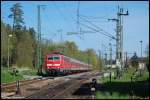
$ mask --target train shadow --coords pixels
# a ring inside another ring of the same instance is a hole
[[[109,92],[112,96],[112,93],[116,92],[120,95],[127,95],[134,96],[132,95],[139,97],[146,98],[144,97],[149,97],[149,78],[148,80],[142,81],[137,81],[130,83],[132,82],[108,82],[101,84],[97,84],[96,87],[96,91],[99,91],[104,93]],[[82,84],[72,95],[92,95],[91,88],[90,89],[91,83],[84,83],[86,84]]]

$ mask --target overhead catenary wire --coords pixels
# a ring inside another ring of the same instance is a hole
[[[80,2],[78,0],[77,9],[77,32],[81,33],[80,32],[80,28],[79,17],[79,8]]]
[[[97,17],[89,16],[81,15],[81,14],[79,15],[88,19],[107,19],[109,18],[101,17]]]
[[[102,31],[89,26],[82,23],[80,23],[81,25],[93,30],[96,32],[98,32],[104,35],[113,39],[117,39],[116,38],[102,32]]]
[[[84,18],[80,17],[83,21],[84,20],[95,27],[99,29],[99,31],[103,31],[104,33],[103,34],[113,39],[114,39],[116,38],[109,33],[105,31],[91,22]]]
[[[70,22],[61,11],[59,7],[57,6],[55,2],[53,2],[55,7],[57,11],[60,15],[60,17],[61,15],[64,21],[70,30],[71,27],[71,30],[74,30],[73,27],[70,26],[72,26]],[[73,20],[74,20],[74,19],[73,18]],[[80,38],[81,40],[81,37]]]
[[[72,24],[71,26],[70,21],[68,26],[68,21],[66,17],[64,15],[54,1],[53,3],[56,9],[60,15],[64,20],[64,21],[67,25],[67,26],[73,30],[72,26],[71,28]]]
[[[63,6],[65,6],[63,7],[67,9],[65,2]],[[74,19],[72,15],[70,15],[73,20],[75,19],[75,17]]]
[[[50,37],[50,39],[53,39],[54,37],[56,37],[57,34],[55,32],[53,32],[51,30],[49,30],[50,28],[47,29],[46,27],[43,27],[44,30],[48,30],[48,32],[51,32],[47,34],[41,34],[41,35],[49,35],[49,34],[52,33],[52,36]],[[48,20],[50,23],[49,24],[51,26],[52,29],[55,29],[56,26],[55,26],[55,24],[53,23],[53,21],[51,21],[51,18],[49,17],[49,15],[46,15],[46,14],[44,16],[46,16],[48,18]],[[47,13],[48,14],[48,13]]]
[[[80,19],[79,17],[80,15],[80,1],[78,1],[77,4],[77,31],[80,35],[80,36],[79,36],[82,41],[83,39],[81,36],[82,35],[83,35],[83,33],[81,34]]]

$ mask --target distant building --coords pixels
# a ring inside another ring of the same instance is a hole
[[[138,57],[137,62],[138,60],[139,68],[144,68],[145,66],[145,57],[140,58],[142,57]],[[110,64],[112,65],[108,64],[109,61],[106,61],[107,63],[105,66],[107,68],[116,68],[118,67],[116,66],[120,64],[118,61],[116,65],[116,61],[114,60],[112,60],[112,64]],[[132,59],[130,58],[129,60],[129,58],[124,62],[125,68],[130,67],[132,67],[132,63],[131,65]]]
[[[139,64],[139,66],[145,66],[145,59],[147,58],[144,57],[140,58],[142,57],[138,57],[137,60]],[[133,59],[127,59],[126,65],[129,66],[133,65],[131,64],[132,60]]]

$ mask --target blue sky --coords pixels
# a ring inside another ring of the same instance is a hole
[[[15,1],[1,1],[1,19],[6,23],[10,23],[8,24],[12,25],[12,20],[7,17],[10,13],[10,9],[15,2],[20,2],[22,6],[22,8],[24,12],[24,17],[25,25],[28,27],[34,27],[37,32],[37,5],[46,5],[45,9],[43,9],[41,13],[42,25],[42,39],[51,39],[55,42],[59,42],[60,40],[60,33],[58,33],[58,30],[62,29],[63,39],[64,40],[75,41],[79,49],[84,50],[88,48],[93,48],[96,52],[100,49],[101,50],[105,47],[109,48],[108,47],[109,42],[110,42],[115,45],[115,41],[99,33],[95,33],[78,35],[68,35],[65,33],[70,32],[76,32],[77,30],[77,6],[78,2],[74,1]],[[140,56],[140,42],[138,41],[142,40],[143,42],[143,55],[145,55],[146,46],[149,44],[149,2],[147,1],[80,1],[80,7],[79,5],[81,15],[97,17],[102,17],[99,19],[88,19],[98,26],[109,33],[115,36],[115,22],[109,21],[108,22],[108,18],[115,18],[117,17],[116,12],[117,14],[117,6],[119,5],[124,8],[124,11],[129,10],[129,16],[124,16],[123,20],[124,26],[124,51],[131,52],[129,53],[137,52],[138,56]],[[84,26],[80,26],[82,30],[87,31],[92,31]],[[113,53],[115,56],[115,46],[113,46]],[[83,24],[89,25],[89,24],[80,20]],[[103,43],[104,45],[103,47],[102,45]],[[108,50],[107,53],[109,53]]]

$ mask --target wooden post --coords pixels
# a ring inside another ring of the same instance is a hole
[[[110,73],[110,84],[111,82],[111,71]]]
[[[19,81],[16,81],[16,85],[17,91],[16,89],[16,94],[19,94],[20,92],[20,90]]]

